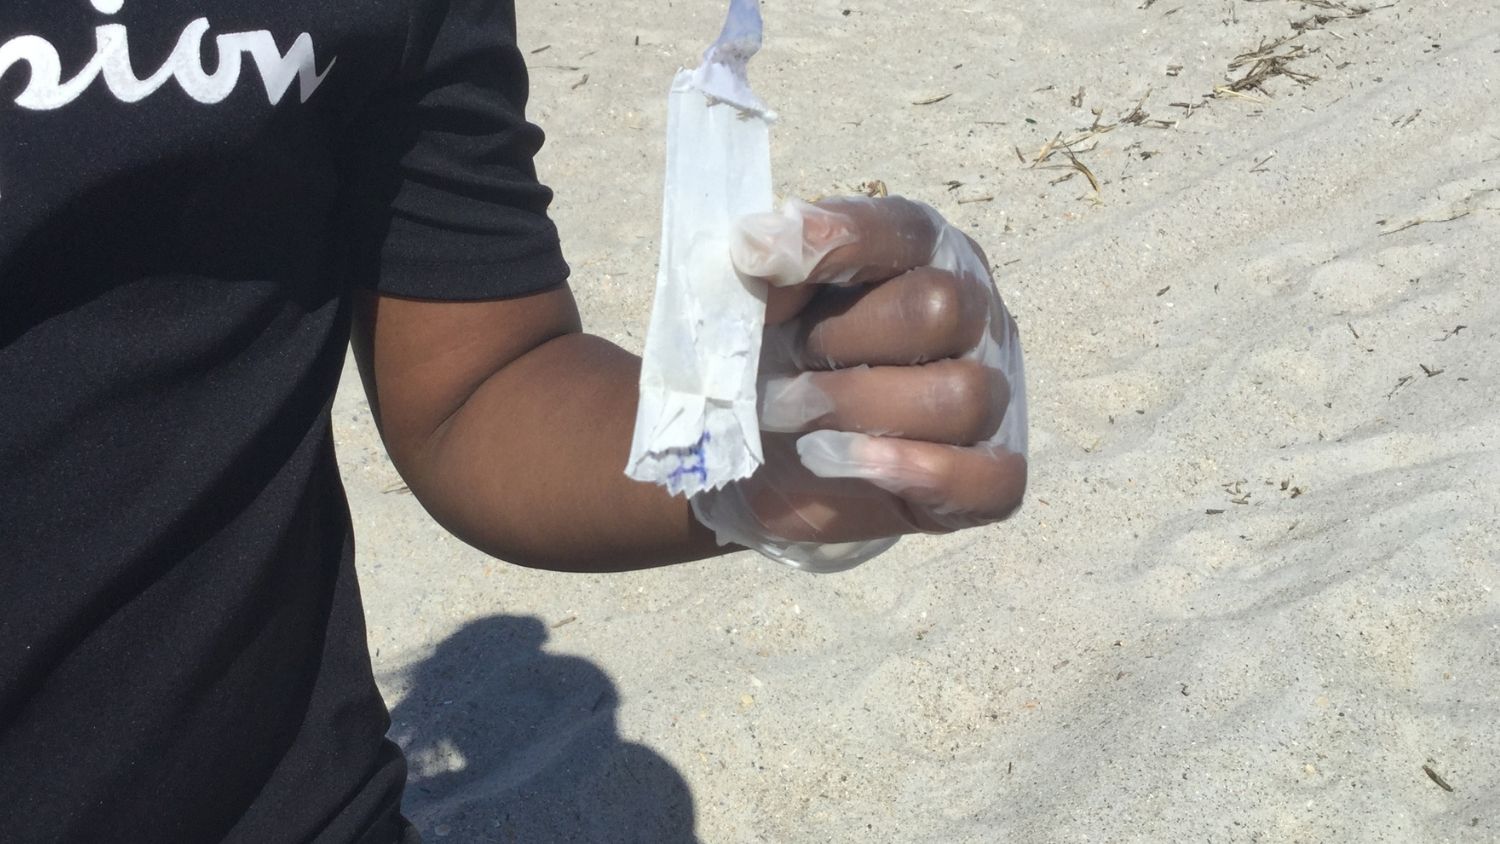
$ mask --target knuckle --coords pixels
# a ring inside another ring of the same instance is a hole
[[[930,270],[919,275],[902,302],[906,324],[910,330],[920,333],[927,340],[940,341],[962,331],[965,311],[965,298],[961,280],[949,274]]]
[[[995,463],[987,472],[983,487],[967,502],[967,506],[954,509],[938,509],[925,515],[946,532],[1005,521],[1017,513],[1023,504],[1027,485],[1028,464],[1024,457],[1008,453],[995,455]]]
[[[955,444],[968,444],[984,440],[997,429],[1004,405],[997,402],[997,386],[992,371],[973,361],[955,361],[935,384],[934,410],[948,420]]]

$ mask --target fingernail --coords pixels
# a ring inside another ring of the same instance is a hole
[[[739,220],[731,246],[731,257],[737,269],[744,274],[760,278],[776,286],[787,286],[804,282],[823,259],[833,250],[858,241],[851,219],[845,215],[798,200],[789,200],[780,212],[749,215]]]
[[[783,213],[789,215],[796,213],[802,220],[804,245],[809,250],[825,255],[833,249],[855,242],[857,238],[854,232],[851,217],[801,200],[791,200],[786,203]]]
[[[852,478],[866,481],[892,494],[906,496],[917,490],[929,488],[932,479],[921,467],[910,464],[897,443],[882,437],[830,431],[815,431],[798,439],[796,445],[800,460],[809,471],[823,478]]]
[[[809,471],[823,478],[854,478],[876,482],[887,475],[892,462],[900,458],[892,445],[881,438],[863,434],[824,430],[809,433],[797,440],[796,445],[800,460]]]
[[[731,259],[737,269],[743,274],[763,279],[776,286],[787,286],[805,280],[805,272],[801,269],[802,235],[801,221],[791,219],[778,213],[767,212],[745,216],[739,220],[731,244]]]
[[[802,279],[807,279],[829,253],[840,247],[856,243],[858,239],[852,219],[847,215],[798,200],[791,200],[786,205],[783,213],[799,215],[802,221]],[[851,270],[844,272],[841,281],[847,281],[855,272]]]
[[[812,432],[799,438],[795,444],[801,464],[814,474],[822,478],[859,477],[850,470],[857,471],[859,465],[850,460],[852,441],[861,435],[824,430]]]

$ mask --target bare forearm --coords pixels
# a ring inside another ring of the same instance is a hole
[[[522,565],[568,571],[611,571],[644,568],[721,554],[710,533],[695,521],[684,499],[670,497],[658,486],[636,483],[624,475],[635,411],[640,359],[600,338],[572,332],[542,343],[486,379],[401,467],[411,487],[434,517],[454,534],[488,553]]]

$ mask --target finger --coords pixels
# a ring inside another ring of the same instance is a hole
[[[1027,460],[1021,455],[993,447],[962,448],[917,441],[818,430],[797,440],[797,449],[802,463],[814,474],[824,478],[862,479],[900,498],[910,506],[913,519],[925,530],[943,531],[1001,520],[1010,516],[1022,503],[1027,480]]]
[[[730,254],[738,271],[779,287],[807,283],[860,283],[887,278],[930,262],[938,241],[940,217],[928,207],[899,197],[875,199],[859,197],[829,199],[813,204],[791,199],[780,212],[749,215],[739,221]]]
[[[906,366],[960,356],[979,345],[990,311],[990,294],[979,285],[942,271],[921,267],[882,283],[852,288],[826,289],[803,310],[793,331],[793,359],[800,368],[827,369],[862,365],[881,366]]]
[[[1001,426],[1011,391],[1003,373],[972,360],[946,360],[919,366],[869,367],[803,373],[792,377],[769,377],[761,388],[761,425],[766,431],[793,432],[821,429],[900,437],[956,445],[970,445],[989,439]]]

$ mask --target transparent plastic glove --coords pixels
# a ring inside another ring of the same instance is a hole
[[[1021,504],[1027,477],[1024,366],[1018,332],[993,283],[986,258],[977,245],[928,206],[895,197],[887,199],[847,198],[818,203],[790,202],[779,212],[742,218],[730,247],[737,270],[772,284],[761,362],[760,411],[766,463],[753,477],[691,499],[696,516],[724,542],[743,545],[794,567],[823,573],[850,568],[890,548],[903,533],[951,531],[1005,519]]]

